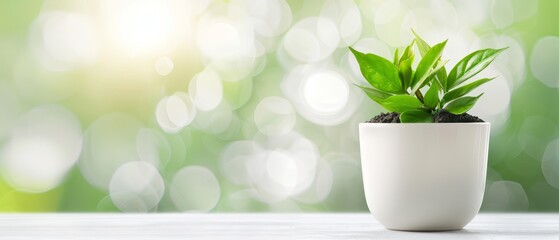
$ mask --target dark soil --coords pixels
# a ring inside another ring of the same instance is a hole
[[[464,113],[459,115],[455,115],[444,110],[439,112],[434,116],[434,121],[440,123],[458,123],[479,122],[484,122],[483,120],[476,116],[471,115],[467,113]]]
[[[444,110],[435,114],[434,119],[434,123],[459,123],[480,122],[484,122],[483,120],[476,116],[471,115],[467,113],[462,114],[458,115],[455,115]],[[378,115],[366,122],[367,123],[400,123],[399,114],[394,112],[388,113],[382,113]]]
[[[368,121],[365,122],[367,123],[400,123],[399,114],[394,112],[389,112],[391,113],[382,113],[376,116]]]

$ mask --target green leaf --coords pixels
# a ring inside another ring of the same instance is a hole
[[[441,69],[437,72],[436,77],[437,80],[440,85],[441,89],[446,90],[447,80],[447,72],[445,67],[441,67],[443,68]]]
[[[416,41],[412,41],[412,43],[406,47],[400,59],[399,60],[399,75],[402,82],[402,85],[405,92],[410,85],[412,79],[413,73],[412,65],[415,57],[413,49],[414,43]]]
[[[432,83],[429,89],[426,93],[424,99],[424,104],[427,108],[431,109],[435,109],[437,106],[439,102],[439,94],[438,96],[439,90],[439,85],[435,83],[433,85]]]
[[[444,65],[450,60],[443,60],[445,61],[439,60],[437,64],[429,73],[427,79],[419,89],[423,88],[423,87],[429,83],[431,83],[432,79],[433,79],[438,76],[441,71],[445,70],[444,67]],[[447,73],[443,74],[446,75],[446,74]]]
[[[475,97],[470,97],[468,96],[459,98],[449,103],[444,109],[445,109],[449,112],[456,115],[462,114],[466,112],[472,108],[476,102],[483,94],[483,93]]]
[[[395,52],[393,60],[393,64],[397,66],[400,64],[398,64],[399,62],[399,58],[398,49],[396,49]]]
[[[415,110],[409,110],[404,112],[400,114],[400,122],[405,123],[432,123],[434,120],[433,115],[427,111],[414,109]]]
[[[399,76],[397,67],[391,62],[379,56],[372,54],[366,54],[359,52],[354,49],[350,47],[350,49],[359,63],[362,74],[369,83],[375,88],[382,91],[390,93],[404,93],[401,82]]]
[[[404,60],[400,63],[399,70],[400,77],[402,81],[403,88],[406,89],[410,86],[413,75],[412,65],[414,60],[414,56],[410,56],[412,57],[405,60]]]
[[[412,31],[415,36],[415,40],[417,44],[419,50],[422,57],[424,57],[427,52],[431,49],[430,45],[425,41],[412,29]]]
[[[415,41],[412,41],[405,49],[399,61],[399,63],[410,58],[414,57],[414,55],[413,46]]]
[[[356,86],[362,89],[366,94],[371,99],[376,101],[385,99],[393,95],[389,93],[388,93],[372,88],[364,86],[359,86],[361,85],[353,84]]]
[[[422,57],[431,49],[430,45],[425,41],[412,29],[413,34],[415,35],[415,39],[414,39],[417,44],[419,50]],[[447,72],[445,67],[442,67],[437,73],[436,78],[441,85],[441,89],[445,89],[447,76]],[[441,61],[441,60],[436,64],[439,65]],[[442,65],[446,64],[446,62],[443,64]]]
[[[499,53],[505,50],[507,48],[502,48],[500,49],[484,49],[476,51],[468,55],[458,62],[454,68],[450,72],[448,76],[447,81],[446,90],[450,89],[469,79],[484,69],[497,57]]]
[[[389,111],[394,112],[401,113],[409,110],[422,108],[423,104],[414,96],[408,95],[395,95],[383,100],[377,101],[380,104],[386,109]]]
[[[424,82],[428,77],[431,72],[431,70],[437,63],[440,58],[447,41],[446,40],[432,47],[425,55],[419,63],[415,73],[411,84],[412,92],[416,91],[422,86]]]
[[[443,97],[442,102],[444,103],[449,102],[455,99],[463,96],[469,93],[473,90],[481,85],[490,81],[494,79],[495,78],[485,78],[478,80],[458,88],[446,93]]]

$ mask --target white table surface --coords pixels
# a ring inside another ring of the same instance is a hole
[[[479,214],[464,230],[449,232],[403,232],[386,230],[369,214],[362,213],[352,214],[306,214],[301,214],[0,214],[0,239],[244,239],[256,239],[260,240],[275,239],[559,239],[559,214]]]

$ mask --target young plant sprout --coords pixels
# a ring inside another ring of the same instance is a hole
[[[496,49],[484,49],[473,52],[459,61],[448,73],[444,66],[448,61],[441,58],[443,50],[446,44],[446,40],[431,47],[413,31],[415,38],[404,50],[401,57],[396,49],[393,62],[372,53],[362,53],[350,47],[351,51],[358,62],[363,76],[371,86],[358,86],[373,100],[389,111],[399,113],[399,118],[402,123],[434,122],[434,116],[444,110],[456,116],[465,113],[472,108],[483,93],[476,96],[465,96],[470,92],[481,85],[490,81],[495,78],[483,78],[472,81],[468,81],[484,69],[506,48]],[[415,58],[414,45],[419,51],[421,58],[415,70],[412,66]]]

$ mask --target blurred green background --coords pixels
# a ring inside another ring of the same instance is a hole
[[[470,51],[490,47],[510,47],[482,75],[499,77],[479,90],[486,93],[470,113],[492,123],[488,176],[483,211],[559,211],[559,66],[559,29],[556,25],[559,1],[485,0],[460,1],[434,0],[405,1],[387,0],[330,0],[324,1],[268,0],[192,1],[172,0],[27,1],[3,0],[0,7],[0,211],[32,212],[39,211],[122,211],[126,212],[211,211],[366,211],[360,169],[357,124],[383,111],[350,83],[363,81],[356,63],[348,54],[347,45],[390,58],[394,50],[408,44],[412,40],[411,27],[431,43],[449,39],[444,56],[452,66]]]

